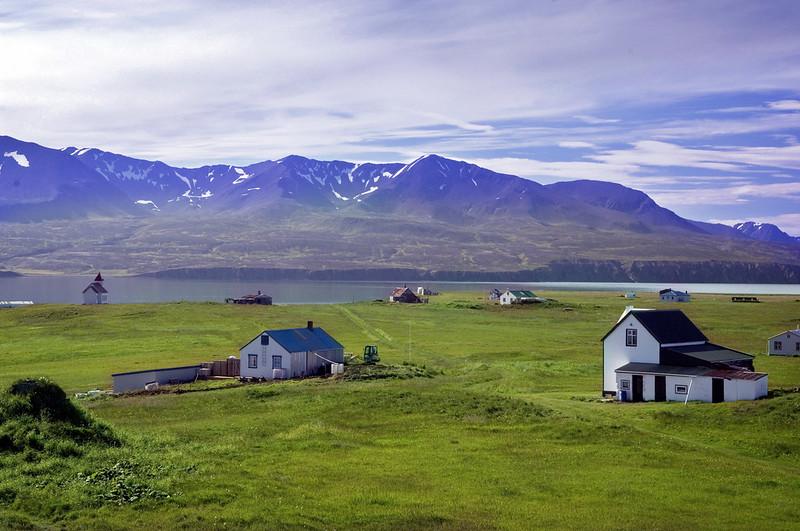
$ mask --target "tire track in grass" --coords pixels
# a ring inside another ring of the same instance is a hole
[[[337,308],[354,324],[368,337],[370,341],[377,342],[379,338],[372,331],[367,323],[360,317],[347,308],[342,305],[338,305]],[[388,339],[388,335],[382,333],[381,335]],[[390,337],[388,340],[391,341]]]

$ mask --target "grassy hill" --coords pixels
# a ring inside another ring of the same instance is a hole
[[[96,307],[46,305],[0,312],[0,386],[26,376],[49,376],[70,392],[110,386],[112,372],[199,362],[236,353],[240,345],[266,327],[301,326],[310,318],[340,340],[348,351],[360,352],[365,343],[378,343],[384,363],[398,366],[397,375],[416,377],[369,380],[321,379],[240,386],[209,383],[187,391],[77,402],[117,433],[121,446],[87,447],[78,455],[0,452],[0,525],[11,527],[295,528],[456,529],[498,528],[671,529],[790,529],[800,520],[800,439],[800,393],[780,392],[765,401],[720,404],[614,404],[598,402],[601,379],[601,337],[615,321],[627,301],[613,294],[543,293],[559,302],[524,308],[502,308],[483,302],[481,294],[444,294],[428,305],[402,306],[374,303],[308,306],[238,307],[215,304],[113,305]],[[766,337],[800,321],[800,303],[793,297],[762,297],[762,305],[733,304],[723,296],[696,296],[696,301],[680,307],[716,342],[756,354],[756,369],[769,372],[771,390],[800,388],[800,358],[769,358],[763,354]],[[637,305],[662,305],[650,294]]]

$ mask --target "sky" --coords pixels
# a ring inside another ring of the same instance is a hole
[[[29,0],[0,0],[0,133],[52,147],[92,147],[188,167],[212,163],[244,164],[296,154],[322,159],[407,162],[425,153],[437,153],[544,183],[577,179],[609,180],[643,190],[661,204],[693,219],[731,223],[746,220],[773,222],[795,235],[800,231],[800,1],[492,1],[348,0],[309,2],[142,0],[136,2]]]

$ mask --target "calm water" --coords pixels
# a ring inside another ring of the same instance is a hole
[[[105,283],[112,303],[132,303],[178,301],[222,301],[227,297],[234,297],[255,292],[259,289],[272,296],[276,304],[320,303],[346,302],[386,298],[392,286],[403,285],[403,281],[391,282],[256,281],[252,282],[193,280],[173,280],[138,277],[109,277]],[[708,284],[588,283],[489,283],[437,282],[424,285],[438,291],[483,291],[492,288],[520,288],[537,290],[612,291],[655,291],[667,287],[699,293],[752,294],[777,294],[800,295],[800,285],[758,284]],[[82,290],[94,276],[32,276],[28,277],[0,278],[0,300],[32,300],[37,303],[82,303]],[[419,283],[408,282],[414,290]]]

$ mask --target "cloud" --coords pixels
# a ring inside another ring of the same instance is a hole
[[[596,146],[590,142],[580,141],[563,141],[558,143],[559,147],[572,149],[593,148]]]
[[[575,115],[574,118],[589,124],[607,124],[616,123],[620,121],[619,119],[611,119],[601,118],[589,115],[582,114],[584,115]]]
[[[768,102],[767,106],[769,109],[783,111],[800,111],[800,100],[780,100],[778,101]]]

